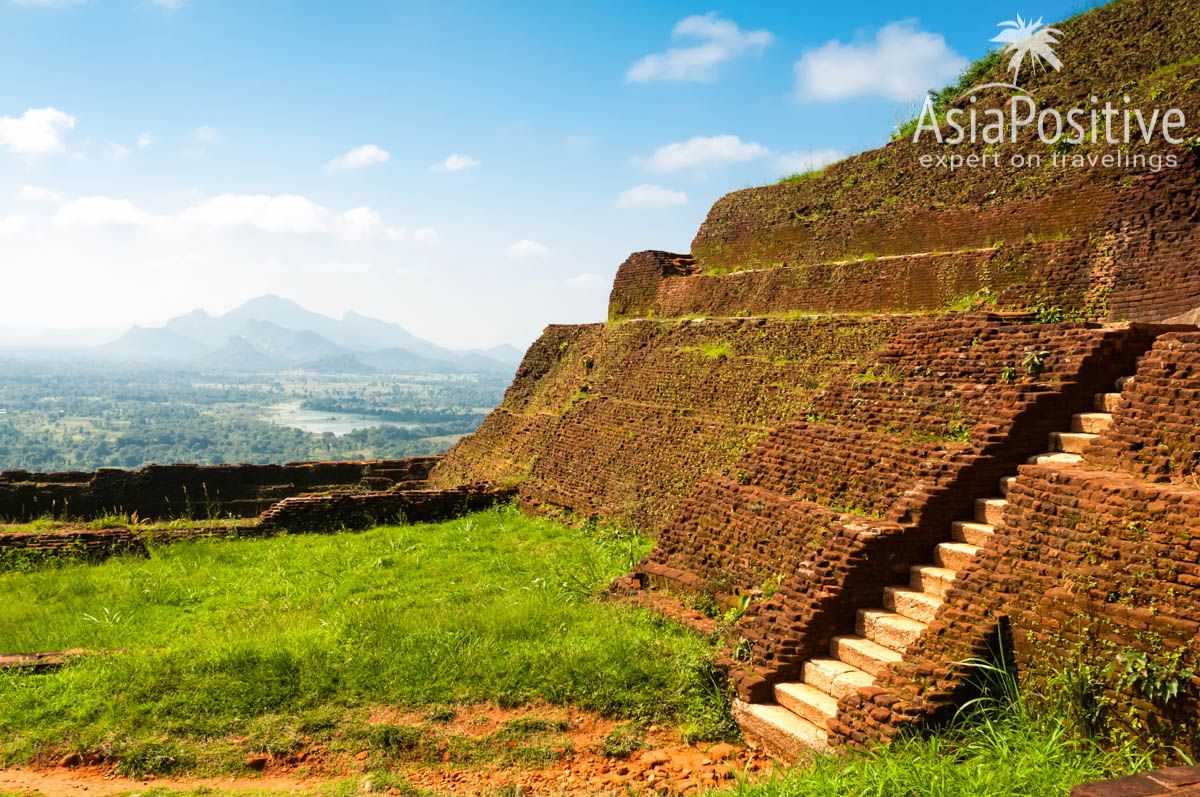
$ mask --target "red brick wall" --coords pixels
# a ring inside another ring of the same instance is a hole
[[[281,498],[322,489],[357,487],[372,490],[424,481],[439,457],[413,457],[399,460],[293,463],[282,465],[151,465],[135,470],[104,469],[93,473],[32,473],[15,470],[0,472],[0,518],[21,523],[44,515],[85,519],[111,512],[135,514],[144,519],[223,516],[254,517]]]

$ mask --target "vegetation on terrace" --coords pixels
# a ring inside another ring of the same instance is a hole
[[[954,148],[958,154],[985,153],[999,156],[1000,167],[956,172],[918,166],[920,156],[946,152],[929,135],[914,145],[912,123],[902,125],[891,143],[812,172],[790,176],[773,185],[735,191],[716,202],[691,250],[703,271],[712,274],[778,266],[785,261],[797,227],[812,225],[829,226],[834,220],[911,212],[990,209],[1020,198],[1043,196],[1048,190],[1065,191],[1087,184],[1118,183],[1129,178],[1128,170],[1066,169],[1054,165],[1051,157],[1062,145],[1038,142],[1036,131],[1026,128],[1017,142],[999,145],[967,144]],[[1195,42],[1200,35],[1200,6],[1189,0],[1133,0],[1109,3],[1053,25],[1064,32],[1058,52],[1065,65],[1062,72],[1023,70],[1021,84],[1033,93],[1039,108],[1055,107],[1065,114],[1069,109],[1103,107],[1107,100],[1119,108],[1130,107],[1188,110],[1187,128],[1180,137],[1200,143],[1200,117],[1190,111],[1200,105],[1200,60],[1196,57]],[[937,110],[946,110],[966,89],[979,84],[1010,82],[1007,59],[991,53],[967,67],[955,84],[932,92]],[[1042,153],[1041,168],[1013,168],[1008,157],[1017,153]],[[993,90],[978,98],[978,111],[999,106],[1012,94]],[[1072,154],[1108,151],[1106,143],[1077,146]],[[859,253],[830,250],[820,261],[836,261]],[[761,221],[753,230],[743,224],[747,214]],[[726,248],[734,240],[740,241],[736,250]],[[1136,151],[1161,144],[1132,146]]]

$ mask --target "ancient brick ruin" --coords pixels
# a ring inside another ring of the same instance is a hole
[[[1190,144],[1169,148],[1177,167],[995,169],[948,174],[916,165],[939,146],[902,140],[795,181],[732,193],[715,204],[688,253],[642,252],[629,257],[615,276],[607,324],[550,327],[530,349],[501,405],[433,470],[431,483],[442,488],[490,479],[512,486],[527,509],[629,525],[657,537],[656,548],[614,591],[709,630],[716,625],[695,607],[743,607],[722,663],[738,695],[734,709],[748,737],[780,753],[874,744],[945,721],[978,689],[973,661],[1008,661],[1029,690],[1050,689],[1064,670],[1091,674],[1085,690],[1110,709],[1113,720],[1196,755],[1200,746],[1200,424],[1200,176],[1196,120],[1190,120]],[[1031,78],[1041,102],[1066,107],[1100,97],[1195,108],[1200,97],[1200,7],[1175,0],[1129,0],[1063,22],[1064,71]],[[1123,671],[1136,663],[1179,683],[1180,694],[1165,700]],[[1024,140],[998,147],[1001,155],[1046,145]]]
[[[644,252],[632,255],[615,274],[607,323],[549,327],[528,352],[500,406],[441,460],[200,469],[183,466],[126,473],[0,475],[0,517],[29,518],[68,507],[84,515],[118,508],[148,517],[180,512],[203,495],[230,514],[262,516],[261,529],[313,530],[464,511],[513,495],[529,510],[629,526],[657,538],[655,549],[613,592],[712,631],[717,624],[697,607],[743,607],[722,664],[737,695],[735,711],[749,738],[783,755],[840,746],[870,746],[943,721],[976,692],[976,661],[1008,661],[1030,690],[1050,689],[1065,669],[1095,676],[1084,686],[1122,721],[1196,756],[1200,750],[1200,408],[1200,130],[1192,119],[1174,168],[1008,168],[948,173],[916,165],[936,144],[901,140],[796,181],[736,192],[715,203],[688,253]],[[1029,76],[1043,104],[1073,106],[1094,95],[1150,106],[1200,107],[1200,6],[1184,0],[1126,0],[1062,22],[1065,71]],[[1120,675],[1129,660],[1179,682],[1180,695],[1164,699]],[[1042,145],[1024,140],[998,147],[1001,155]],[[1136,154],[1164,154],[1150,144],[1132,147]]]

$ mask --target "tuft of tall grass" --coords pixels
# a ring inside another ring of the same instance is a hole
[[[1050,797],[1067,794],[1080,783],[1119,777],[1154,768],[1149,753],[1127,745],[1109,746],[1073,733],[1057,700],[1023,693],[1014,672],[1003,663],[971,662],[982,683],[981,696],[964,705],[947,727],[931,735],[903,737],[889,747],[867,752],[816,756],[773,780],[756,784],[740,781],[732,793],[742,797],[814,797],[911,795],[915,797]]]

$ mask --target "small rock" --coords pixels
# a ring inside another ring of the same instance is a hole
[[[254,770],[261,771],[266,768],[266,767],[269,762],[269,756],[261,754],[255,754],[246,757],[244,761],[245,766]]]
[[[710,748],[707,752],[707,757],[713,761],[718,762],[723,761],[736,752],[736,748],[726,743],[719,743]]]
[[[643,752],[639,757],[639,761],[644,764],[651,767],[662,765],[670,760],[669,755],[664,750],[657,749]]]
[[[64,755],[58,762],[58,767],[74,767],[80,765],[82,762],[82,757],[79,753],[74,752]]]
[[[369,756],[368,751],[364,750],[356,754],[355,758],[360,761],[366,760]]]

